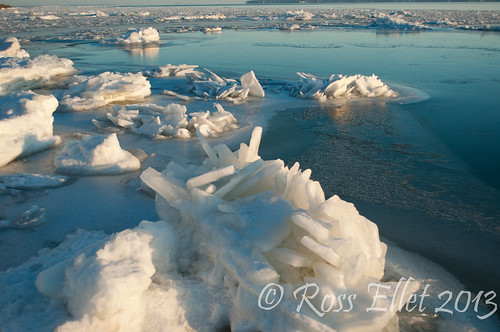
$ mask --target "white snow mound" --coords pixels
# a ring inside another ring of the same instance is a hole
[[[22,49],[21,48],[20,43],[16,37],[9,37],[3,40],[0,40],[0,58],[7,57],[17,57],[22,58],[29,57],[29,53]]]
[[[66,173],[84,175],[105,174],[109,175],[114,174],[119,174],[138,170],[140,167],[140,161],[130,153],[121,148],[116,133],[108,135],[86,136],[80,141],[71,141],[67,142],[63,150],[58,153],[55,160],[56,171]]]
[[[128,32],[121,38],[117,39],[118,43],[127,44],[141,44],[154,43],[158,43],[160,40],[159,32],[155,29],[151,27],[147,28]]]
[[[10,95],[6,97],[0,98],[0,166],[4,166],[16,158],[34,153],[45,149],[59,142],[59,136],[53,136],[53,113],[56,109],[58,105],[57,99],[53,96],[38,95],[30,91]]]
[[[141,73],[129,73],[123,74],[117,73],[105,72],[96,76],[90,77],[82,82],[69,88],[64,94],[61,103],[63,110],[82,111],[89,110],[101,107],[111,103],[127,101],[141,101],[151,94],[150,83]]]

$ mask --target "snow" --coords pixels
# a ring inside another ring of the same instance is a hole
[[[131,31],[124,35],[123,38],[118,38],[117,41],[118,43],[127,44],[140,44],[157,43],[160,41],[160,37],[158,31],[150,26],[149,28]],[[143,12],[141,16],[149,16],[147,15],[143,15]]]
[[[53,113],[56,109],[58,105],[57,99],[53,96],[38,95],[30,91],[13,94],[7,97],[0,98],[0,145],[2,148],[0,151],[0,166],[3,166],[15,159],[24,156],[43,150],[59,142],[59,137],[53,135]]]
[[[193,112],[187,114],[187,106],[171,103],[165,106],[161,106],[154,104],[148,104],[123,106],[120,108],[116,106],[109,108],[106,116],[107,120],[97,119],[93,120],[94,125],[99,129],[104,129],[109,127],[109,122],[118,127],[131,130],[135,134],[146,136],[158,140],[169,138],[176,138],[189,139],[198,130],[205,137],[216,137],[225,132],[234,130],[238,128],[237,121],[235,117],[218,103],[214,103],[214,107],[217,111]]]
[[[329,99],[344,98],[394,98],[398,96],[398,93],[391,89],[376,76],[366,76],[359,74],[350,76],[338,75],[332,75],[329,80],[322,80],[313,75],[306,73],[297,73],[300,77],[300,82],[296,84],[291,94],[303,98],[316,99],[323,102]]]
[[[141,73],[128,73],[124,74],[108,72],[104,72],[96,76],[89,77],[82,82],[72,86],[64,92],[61,102],[61,109],[68,111],[85,111],[105,106],[111,103],[127,101],[141,101],[151,94],[150,83]]]
[[[63,79],[70,75],[74,74],[76,71],[71,60],[48,55],[41,55],[32,59],[12,57],[6,58],[0,58],[0,97],[16,91],[42,88],[47,87],[56,83],[58,79]]]
[[[140,167],[140,161],[130,153],[121,148],[116,133],[108,135],[86,136],[80,141],[68,141],[63,149],[56,156],[54,163],[58,172],[83,175],[102,174],[119,174],[138,170]]]
[[[7,57],[18,57],[20,58],[29,57],[29,53],[22,49],[17,38],[15,37],[9,37],[5,39],[0,41],[0,58]]]

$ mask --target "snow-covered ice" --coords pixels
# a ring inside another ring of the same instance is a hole
[[[57,84],[59,78],[66,78],[71,75],[73,75],[76,71],[71,60],[49,55],[41,55],[32,59],[28,58],[8,57],[4,58],[0,58],[0,97],[8,94],[14,92],[25,90],[42,88]]]
[[[0,98],[0,147],[0,166],[4,166],[13,160],[19,157],[43,150],[59,142],[59,137],[53,135],[53,113],[58,106],[58,101],[53,95],[39,95],[30,91],[12,94],[6,97]]]
[[[127,101],[131,102],[143,100],[151,94],[151,85],[147,79],[140,73],[128,73],[124,74],[108,72],[104,72],[96,76],[90,77],[66,90],[61,101],[61,109],[72,111],[84,111],[99,108],[111,103],[122,102]]]
[[[0,58],[7,57],[18,57],[20,58],[29,57],[29,53],[22,49],[17,38],[15,37],[9,37],[5,39],[0,41]]]
[[[130,31],[121,38],[118,38],[117,41],[118,43],[127,44],[140,44],[157,43],[161,40],[158,32],[155,28],[149,27],[149,28],[137,30]]]
[[[140,161],[128,151],[123,150],[120,146],[116,133],[114,133],[109,135],[86,136],[80,141],[68,141],[63,149],[57,155],[55,159],[55,167],[58,172],[83,175],[108,174],[119,174],[138,170],[140,167]]]

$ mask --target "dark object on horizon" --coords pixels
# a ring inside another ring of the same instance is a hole
[[[409,0],[405,1],[397,0],[248,0],[245,4],[295,4],[299,3],[303,4],[326,3],[349,3],[372,2],[399,2],[397,3],[406,2],[465,2],[464,0]],[[467,2],[494,2],[499,0],[468,0]]]
[[[0,4],[0,9],[12,8],[12,6],[5,4]]]

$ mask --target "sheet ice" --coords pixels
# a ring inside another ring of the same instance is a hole
[[[223,100],[238,104],[243,102],[249,97],[265,98],[265,93],[253,71],[247,73],[241,76],[239,83],[236,79],[226,78],[222,78],[205,68],[203,72],[191,70],[184,73],[190,80],[187,86],[179,88],[175,91],[164,90],[162,94],[178,97],[182,99],[189,100],[193,98],[184,95],[187,93],[193,93],[199,98]]]
[[[79,111],[89,110],[101,107],[111,103],[130,101],[141,101],[151,94],[150,83],[141,73],[128,73],[124,74],[108,72],[104,72],[96,76],[89,77],[82,82],[71,87],[65,92],[61,101],[61,106],[62,110]]]
[[[0,40],[0,58],[7,57],[18,57],[20,58],[29,57],[29,53],[22,49],[17,38],[15,37],[9,37],[3,40]]]
[[[41,55],[32,59],[27,58],[11,57],[0,58],[0,97],[17,91],[34,89],[50,87],[60,82],[59,79],[63,79],[75,73],[76,71],[71,60],[48,55]]]
[[[135,30],[127,32],[122,38],[118,38],[117,41],[118,43],[127,44],[140,44],[157,43],[160,41],[160,37],[158,31],[151,27],[145,29]]]
[[[372,98],[376,97],[383,98],[393,98],[398,96],[398,93],[393,90],[376,76],[366,76],[359,74],[351,76],[337,75],[332,75],[329,80],[323,80],[313,75],[306,73],[297,73],[300,77],[300,82],[296,84],[292,91],[292,95],[304,98],[309,98],[316,99],[320,101],[325,101],[329,99],[342,98],[357,98],[361,97]]]
[[[367,313],[365,309],[372,305],[373,295],[368,293],[368,283],[380,281],[384,271],[386,247],[379,239],[376,225],[358,214],[354,206],[335,196],[326,200],[320,184],[310,179],[310,170],[301,171],[297,163],[290,169],[280,160],[263,161],[257,154],[263,129],[256,128],[248,145],[241,144],[239,150],[233,152],[224,143],[213,147],[199,134],[200,142],[208,157],[202,165],[180,165],[170,162],[162,173],[150,168],[142,173],[141,179],[156,192],[157,210],[162,221],[154,222],[143,221],[139,226],[113,235],[79,232],[52,251],[47,251],[29,263],[0,276],[5,284],[15,283],[24,287],[16,298],[21,297],[21,302],[6,302],[5,312],[22,313],[23,320],[11,319],[7,323],[14,329],[36,322],[38,316],[46,318],[39,322],[45,330],[74,331],[145,331],[150,330],[163,331],[182,330],[213,331],[223,327],[235,330],[288,331],[292,330],[327,331],[389,331],[398,329],[395,311]],[[315,297],[308,291],[312,304],[320,309],[323,296],[357,293],[356,305],[350,313],[328,312],[320,318],[308,305],[296,312],[302,295],[294,296],[292,291],[308,283],[317,285],[321,292]],[[259,294],[271,282],[283,287],[284,295],[281,304],[269,312],[258,307]],[[378,300],[377,306],[389,306],[393,297],[403,304],[419,285],[413,282],[405,291],[386,291],[387,298]],[[34,311],[29,304],[33,301],[39,304]],[[5,291],[5,298],[11,298],[10,289]],[[35,279],[29,267],[38,271]],[[53,302],[49,306],[47,295]]]
[[[86,136],[80,141],[68,141],[63,150],[58,153],[55,159],[55,166],[57,171],[65,173],[86,175],[99,174],[119,174],[134,171],[140,169],[140,161],[130,153],[121,148],[116,134],[108,135]]]
[[[7,97],[0,98],[0,147],[0,167],[5,165],[17,158],[23,156],[43,150],[59,142],[59,137],[53,135],[53,113],[58,106],[58,101],[53,95],[40,95],[29,91],[12,94]]]
[[[135,134],[142,135],[159,140],[171,137],[189,139],[197,130],[205,137],[217,137],[224,132],[234,130],[238,128],[237,121],[235,117],[218,103],[214,104],[215,112],[206,111],[192,112],[188,114],[186,106],[173,103],[165,106],[161,106],[153,104],[133,105],[119,107],[115,106],[108,108],[107,117],[107,121],[94,119],[93,122],[98,129],[105,129],[109,126],[109,122],[118,127],[131,130]]]

